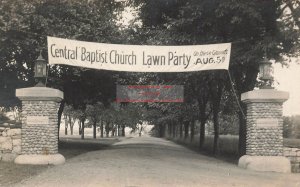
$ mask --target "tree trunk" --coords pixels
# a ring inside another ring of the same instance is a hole
[[[202,149],[204,144],[205,138],[205,125],[208,118],[210,114],[210,112],[207,113],[207,108],[209,100],[209,93],[207,89],[206,92],[202,92],[197,99],[198,103],[199,103],[198,105],[200,116],[199,115],[200,126],[200,130],[199,145],[199,149]]]
[[[157,131],[157,136],[161,138],[162,136],[162,124],[158,124]]]
[[[167,137],[171,137],[172,133],[172,129],[170,123],[168,122],[167,121],[168,133]]]
[[[189,121],[185,121],[184,124],[184,139],[187,139],[188,138],[189,130]]]
[[[70,126],[70,134],[73,135],[73,126],[74,125]]]
[[[219,126],[218,111],[214,111],[213,114],[214,131],[214,138],[213,153],[214,155],[218,154],[219,150]]]
[[[239,155],[240,157],[246,154],[246,120],[245,120],[243,115],[240,111],[239,113]]]
[[[59,140],[59,134],[60,130],[61,118],[63,111],[65,103],[65,100],[62,100],[60,104],[60,106],[58,112],[58,133],[57,131],[58,135],[58,142]]]
[[[106,123],[105,129],[106,133],[106,137],[109,137],[109,123]]]
[[[79,132],[78,130],[80,136],[82,133],[81,121],[80,119],[78,124],[79,126]]]
[[[176,139],[179,135],[178,132],[179,134],[179,128],[178,123],[175,123],[175,135]]]
[[[204,144],[205,138],[205,127],[206,119],[205,121],[201,119],[200,126],[200,137],[199,144],[199,148],[202,149]]]
[[[65,135],[68,135],[68,127],[67,129],[68,125],[67,127],[68,123],[66,123],[65,126]]]
[[[64,119],[65,117],[65,135],[69,134],[68,133],[67,129],[68,127],[69,122],[68,121],[68,117],[65,115]]]
[[[115,135],[115,128],[113,126],[112,131],[112,137],[116,136]]]
[[[70,127],[70,131],[71,135],[73,135],[73,131],[74,123],[76,122],[71,122]]]
[[[191,128],[190,126],[191,129],[190,140],[192,143],[194,139],[195,127],[195,121],[193,121],[195,120],[191,121]]]
[[[217,87],[214,87],[217,89],[213,89],[212,88],[211,93],[213,97],[211,99],[211,104],[213,116],[214,130],[214,137],[213,154],[216,155],[217,155],[219,151],[219,117],[220,105],[224,87],[223,81],[221,80],[221,76],[219,73],[217,76],[217,80],[215,80],[212,84]]]
[[[183,136],[183,125],[181,121],[179,122],[179,126],[180,130],[179,128],[180,134],[180,140]]]
[[[143,125],[141,123],[139,130],[139,137],[141,137],[143,129]]]
[[[119,124],[118,126],[117,124],[117,136],[121,136],[121,130],[119,129],[121,129]]]
[[[100,137],[103,138],[103,133],[104,135],[103,131],[104,133],[104,127],[103,120],[101,120],[100,129]]]
[[[166,133],[166,124],[159,124],[159,137],[165,137]]]
[[[175,133],[176,135],[176,127],[174,123],[170,125],[172,125],[172,137],[175,138],[176,137]]]
[[[219,85],[215,96],[212,104],[213,114],[214,133],[214,137],[213,154],[216,155],[217,155],[219,151],[219,117],[220,105],[222,93],[222,86]]]
[[[93,128],[93,138],[96,139],[96,127],[97,123],[95,122],[94,121]]]
[[[125,137],[125,125],[122,125],[122,136]]]
[[[85,123],[83,119],[81,122],[82,123],[81,134],[81,139],[84,139],[84,134],[85,126],[84,122]]]

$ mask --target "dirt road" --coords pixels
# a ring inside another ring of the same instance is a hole
[[[68,160],[64,165],[53,167],[30,179],[23,181],[15,186],[36,186],[40,187],[42,186],[57,187],[61,186],[74,187],[114,186],[119,187],[129,187],[168,186],[172,187],[179,186],[185,186],[189,187],[194,186],[233,186],[240,187],[247,186],[252,187],[257,186],[261,187],[266,186],[273,187],[278,186],[287,187],[300,186],[300,174],[283,174],[268,172],[258,172],[250,171],[239,168],[235,165],[196,153],[172,142],[157,138],[146,137],[126,139],[115,144],[109,148],[104,150],[94,151],[79,155]]]

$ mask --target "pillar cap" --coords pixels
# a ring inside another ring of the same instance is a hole
[[[282,103],[289,99],[289,93],[284,91],[280,91],[273,89],[258,89],[260,90],[255,90],[243,93],[242,93],[241,97],[241,101],[245,102],[243,103],[260,102],[272,102],[277,103],[275,102]]]
[[[46,87],[28,87],[30,88],[26,88],[16,89],[16,97],[17,97],[21,100],[41,100],[39,101],[48,100],[61,101],[63,98],[63,92],[57,89],[50,88]]]

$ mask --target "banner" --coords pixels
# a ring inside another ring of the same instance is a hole
[[[135,45],[127,45],[111,44],[88,42],[64,39],[52,37],[47,37],[48,43],[48,56],[49,64],[59,64],[98,69],[117,71],[144,72],[183,72],[209,70],[214,70],[223,69],[228,70],[230,58],[231,47],[231,43],[214,44],[206,45],[169,46],[157,46]]]

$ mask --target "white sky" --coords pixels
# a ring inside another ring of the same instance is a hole
[[[274,67],[274,75],[275,81],[276,81],[280,84],[275,84],[276,89],[279,90],[284,91],[288,91],[290,95],[290,96],[289,100],[284,103],[283,106],[283,115],[289,116],[292,115],[300,115],[300,64],[296,64],[295,62],[292,62],[289,67],[283,67],[279,64],[275,64]]]

